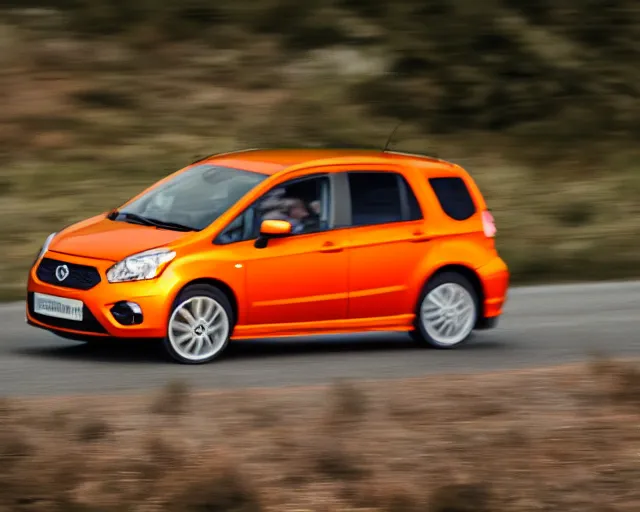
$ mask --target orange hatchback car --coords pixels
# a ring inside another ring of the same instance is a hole
[[[210,156],[166,177],[119,208],[79,222],[47,238],[28,276],[27,322],[64,337],[87,342],[118,339],[162,339],[168,353],[179,362],[195,364],[211,361],[222,353],[230,340],[370,331],[407,331],[422,345],[448,349],[466,341],[474,329],[492,328],[501,314],[509,283],[509,270],[496,251],[494,221],[475,182],[460,166],[437,159],[395,152],[367,150],[251,150]]]

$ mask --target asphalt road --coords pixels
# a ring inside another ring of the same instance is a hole
[[[186,379],[195,387],[212,388],[257,387],[323,384],[336,378],[377,379],[421,376],[426,374],[489,371],[550,365],[583,360],[595,349],[623,357],[640,357],[640,282],[512,288],[504,316],[498,328],[476,334],[469,344],[450,351],[416,349],[406,334],[376,334],[270,341],[234,342],[223,359],[204,366],[184,366],[168,362],[161,351],[153,344],[142,343],[99,349],[64,340],[25,324],[23,304],[0,305],[0,395],[41,395],[131,391],[157,387],[174,378]]]

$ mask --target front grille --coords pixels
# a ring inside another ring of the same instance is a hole
[[[27,299],[29,313],[32,318],[52,328],[61,328],[70,329],[82,332],[108,334],[105,328],[99,322],[85,304],[83,308],[83,321],[78,321],[68,320],[35,313],[34,310],[34,293],[29,291]]]
[[[83,290],[88,290],[96,286],[101,280],[100,274],[95,267],[70,263],[44,257],[36,272],[37,277],[43,282],[61,287]],[[56,277],[56,269],[64,264],[68,269],[69,273],[67,277],[61,281]]]

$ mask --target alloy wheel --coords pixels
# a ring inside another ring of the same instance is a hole
[[[169,322],[168,337],[172,347],[178,355],[187,360],[195,362],[211,358],[224,348],[229,333],[230,325],[228,315],[220,303],[211,297],[203,296],[197,296],[188,299],[180,304],[173,312]]]
[[[428,335],[439,345],[449,347],[464,341],[473,329],[477,314],[477,306],[470,292],[460,284],[448,282],[436,287],[427,294],[422,303],[420,312],[423,325]]]

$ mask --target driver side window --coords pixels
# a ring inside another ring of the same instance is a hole
[[[323,231],[330,228],[329,222],[330,190],[328,177],[324,175],[297,179],[276,186],[259,199],[231,222],[223,232],[216,239],[216,244],[227,244],[242,241],[256,239],[259,234],[260,226],[263,220],[286,220],[292,224],[293,234],[303,234]]]

